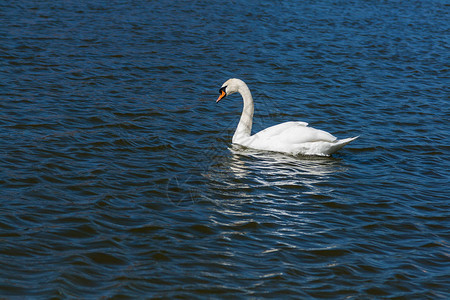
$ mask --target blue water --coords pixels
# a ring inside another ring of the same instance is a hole
[[[448,1],[189,1],[24,1],[2,3],[0,16],[0,298],[132,298],[223,298],[450,299],[450,164],[448,159],[450,147],[450,64],[450,7]],[[298,120],[341,137],[361,136],[330,158],[293,156],[235,148],[230,143],[243,106],[239,96],[231,96],[216,104],[219,87],[230,77],[242,78],[249,86],[255,99],[254,132],[284,121]]]

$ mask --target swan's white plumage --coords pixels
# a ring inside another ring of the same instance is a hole
[[[254,107],[253,100],[250,91],[247,86],[242,80],[233,78],[228,80],[222,85],[221,94],[217,102],[226,96],[234,93],[239,92],[243,98],[244,106],[240,121],[232,140],[234,144],[256,149],[280,152],[296,155],[300,154],[307,155],[323,155],[327,156],[337,151],[344,146],[358,137],[356,137],[339,140],[330,133],[310,127],[308,127],[308,123],[291,121],[269,127],[253,135],[251,133]]]

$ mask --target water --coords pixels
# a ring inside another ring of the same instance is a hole
[[[231,1],[113,1],[23,1],[4,3],[1,8],[0,43],[0,296],[6,298],[252,298],[446,299],[450,297],[449,115],[449,5],[447,1]],[[235,95],[215,104],[221,84],[231,76],[246,80],[256,101],[254,131],[285,121],[299,120],[343,138],[358,135],[362,136],[330,158],[298,157],[233,148],[230,142],[242,108],[242,101]]]

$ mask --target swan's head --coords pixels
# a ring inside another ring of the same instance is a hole
[[[234,93],[239,91],[239,89],[243,86],[245,86],[245,84],[242,80],[234,78],[231,78],[224,83],[219,91],[220,95],[216,102],[218,102],[225,97],[230,95]]]

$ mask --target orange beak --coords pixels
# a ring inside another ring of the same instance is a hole
[[[221,94],[220,95],[216,101],[217,104],[222,98],[224,98],[226,96],[226,92],[223,90],[221,90]]]

